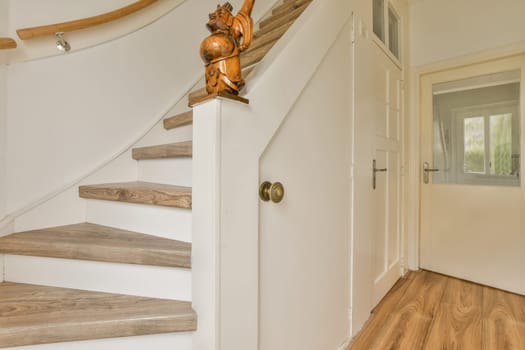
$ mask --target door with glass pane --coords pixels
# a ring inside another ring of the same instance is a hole
[[[515,57],[487,63],[426,75],[421,79],[421,211],[420,266],[425,269],[519,293],[525,293],[525,238],[521,222],[523,214],[521,170],[522,143],[521,138],[522,123],[521,114],[523,57]]]

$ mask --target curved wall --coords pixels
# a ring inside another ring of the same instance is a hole
[[[195,21],[213,5],[213,1],[188,1],[172,12],[150,25],[128,36],[86,50],[40,60],[15,63],[8,66],[7,97],[7,152],[8,212],[13,212],[87,173],[120,152],[142,133],[170,107],[183,96],[200,75],[202,69],[198,51],[200,41],[206,33],[202,22]]]
[[[7,149],[6,158],[7,200],[6,213],[11,214],[25,210],[31,204],[77,181],[113,158],[135,142],[177,102],[181,99],[202,75],[202,65],[199,55],[199,46],[202,39],[207,33],[204,25],[208,13],[215,8],[217,2],[210,0],[187,0],[177,8],[146,27],[126,36],[97,46],[63,55],[28,61],[14,62],[7,67]],[[254,10],[254,18],[259,17],[269,9],[273,1],[259,1]],[[238,0],[231,3],[238,9],[242,1]],[[102,4],[97,0],[94,4]]]

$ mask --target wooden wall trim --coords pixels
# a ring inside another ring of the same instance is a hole
[[[41,26],[18,29],[17,33],[20,39],[27,40],[49,35],[53,35],[58,32],[69,32],[88,28],[114,21],[139,11],[158,1],[156,0],[139,0],[134,3],[110,12],[87,18],[64,22]]]

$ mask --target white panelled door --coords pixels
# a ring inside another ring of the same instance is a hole
[[[376,305],[380,301],[399,278],[401,274],[400,257],[400,171],[401,153],[400,135],[401,97],[401,70],[382,54],[383,58],[383,66],[376,67],[383,72],[383,83],[386,87],[383,97],[384,112],[376,115],[376,133],[374,137],[375,145],[375,170],[372,175],[375,179],[374,200],[375,224],[372,240],[373,272],[373,294],[372,305]]]
[[[259,350],[306,350],[337,349],[348,335],[349,279],[350,200],[351,118],[351,41],[351,24],[343,30],[260,159],[260,181],[280,182],[284,185],[285,195],[281,203],[260,202],[259,267]]]
[[[401,70],[383,50],[369,38],[361,37],[356,39],[355,50],[356,77],[355,86],[355,101],[356,108],[354,130],[354,201],[353,248],[352,315],[352,332],[355,334],[369,317],[371,310],[381,299],[401,276],[400,251],[400,195],[402,91]]]
[[[424,75],[421,80],[421,206],[420,267],[429,270],[518,293],[525,294],[525,238],[523,220],[525,190],[520,176],[524,168],[520,160],[524,147],[520,137],[523,133],[522,110],[523,91],[522,87],[524,58],[519,56]]]

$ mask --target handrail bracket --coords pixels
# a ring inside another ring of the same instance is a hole
[[[56,40],[57,38],[56,46],[59,51],[66,52],[68,52],[72,49],[71,48],[70,44],[66,41],[64,37],[65,33],[63,32],[56,32],[55,34]]]

